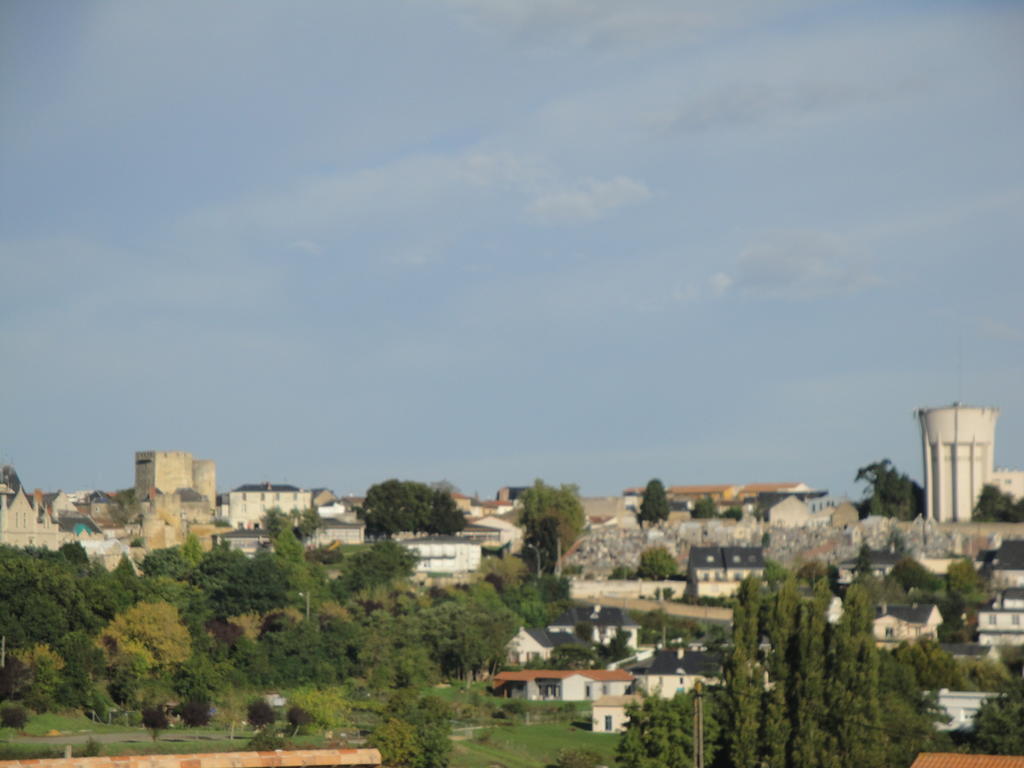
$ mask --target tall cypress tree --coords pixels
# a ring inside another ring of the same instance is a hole
[[[819,579],[815,586],[813,599],[800,603],[798,610],[798,629],[796,641],[792,649],[791,680],[792,685],[790,758],[789,765],[816,768],[829,764],[826,759],[825,702],[826,636],[829,629],[826,613],[831,597],[826,579]]]
[[[731,765],[735,768],[754,768],[759,762],[759,735],[760,701],[763,688],[763,668],[758,659],[759,629],[759,617],[761,602],[761,580],[751,576],[742,581],[733,620],[733,647],[724,669],[724,677],[727,691],[728,752]]]
[[[878,685],[879,659],[872,632],[873,608],[866,589],[855,583],[848,590],[844,604],[843,616],[832,634],[833,641],[829,652],[828,701],[830,728],[830,742],[836,765],[846,768],[874,768],[882,765],[884,750],[884,736],[881,727]]]
[[[795,621],[799,599],[795,579],[791,574],[784,582],[776,594],[767,616],[766,633],[771,645],[771,651],[766,663],[769,684],[762,697],[761,735],[763,764],[769,768],[787,768],[787,751],[791,730],[791,716],[789,705],[792,700],[790,658],[790,650],[795,638]]]

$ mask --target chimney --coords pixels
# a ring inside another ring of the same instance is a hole
[[[676,656],[677,660],[682,660],[685,654],[685,648],[681,647],[680,647],[676,649]]]
[[[42,509],[43,494],[42,490],[38,488],[34,490],[34,498],[35,504],[37,511]]]

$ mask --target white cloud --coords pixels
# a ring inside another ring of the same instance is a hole
[[[770,234],[742,252],[731,273],[721,272],[710,277],[710,285],[716,296],[735,290],[750,296],[780,299],[803,299],[858,292],[880,282],[878,277],[872,273],[864,257],[846,241],[835,234],[815,231],[791,231]]]
[[[649,198],[651,193],[645,184],[622,176],[605,181],[590,179],[583,180],[574,187],[541,194],[528,205],[528,213],[545,222],[572,222],[597,220],[616,208],[640,203]]]

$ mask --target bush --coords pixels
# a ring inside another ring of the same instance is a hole
[[[83,757],[95,757],[101,755],[101,744],[93,738],[89,736],[80,754]]]
[[[601,760],[600,755],[592,750],[584,749],[563,749],[559,751],[556,762],[557,768],[595,768]]]
[[[28,713],[21,705],[15,704],[10,704],[0,709],[0,725],[20,731],[24,728],[28,721]]]
[[[146,707],[142,711],[142,722],[144,727],[150,731],[153,741],[156,741],[160,731],[166,729],[169,725],[166,713],[162,706]]]
[[[300,727],[308,725],[313,722],[313,718],[311,714],[300,706],[291,706],[287,712],[287,719],[289,723],[297,732]]]
[[[285,749],[289,747],[289,742],[271,728],[263,728],[253,735],[247,745],[247,749],[258,751],[269,751]]]
[[[182,719],[186,726],[191,727],[199,727],[207,725],[211,719],[210,706],[209,701],[193,700],[188,702],[182,707],[181,714]]]
[[[256,699],[249,704],[247,708],[247,718],[250,724],[257,728],[263,728],[275,722],[276,718],[276,714],[270,704],[262,699]]]

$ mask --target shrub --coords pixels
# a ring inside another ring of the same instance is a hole
[[[156,741],[160,732],[168,727],[168,719],[163,707],[158,706],[144,708],[142,711],[142,722],[144,727],[149,730],[153,741]]]
[[[275,722],[276,715],[271,705],[262,699],[256,699],[249,704],[247,708],[247,718],[250,724],[257,728],[263,728]]]
[[[268,728],[263,728],[253,735],[247,745],[248,749],[258,751],[269,751],[287,749],[290,743],[272,729]]]
[[[100,743],[90,736],[84,745],[80,755],[84,757],[95,757],[101,755],[101,747]]]
[[[289,723],[294,729],[296,733],[300,727],[308,725],[313,722],[313,718],[311,714],[300,706],[292,705],[287,712],[287,719]]]
[[[21,705],[15,704],[11,704],[0,709],[0,725],[20,731],[24,728],[28,721],[28,713]]]
[[[188,702],[182,707],[181,714],[182,719],[186,726],[191,727],[200,727],[208,724],[211,717],[209,701],[193,700]]]
[[[601,760],[600,755],[592,750],[584,749],[575,749],[567,748],[559,751],[556,762],[557,768],[595,768]]]

